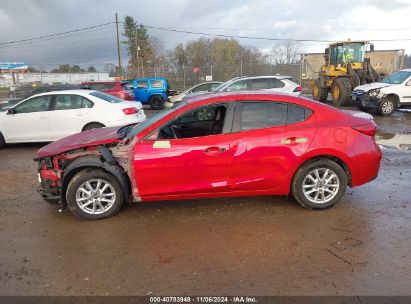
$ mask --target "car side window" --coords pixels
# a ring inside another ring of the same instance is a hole
[[[256,90],[269,89],[271,88],[271,83],[269,78],[261,78],[259,79],[253,79],[252,82],[252,90]]]
[[[305,121],[312,113],[312,111],[303,107],[291,104],[276,102],[244,102],[242,106],[240,122],[240,131],[248,130],[266,128],[285,125]]]
[[[220,83],[211,83],[211,90],[213,90],[222,84]]]
[[[285,86],[284,82],[276,78],[271,78],[270,81],[270,88],[280,88]]]
[[[151,80],[151,87],[154,88],[163,88],[164,86],[164,81],[162,80]]]
[[[285,104],[270,102],[246,102],[242,104],[241,121],[241,130],[247,130],[264,128],[278,126],[286,124],[287,110],[287,105]]]
[[[208,84],[204,84],[200,85],[192,89],[192,93],[193,92],[208,91]]]
[[[140,89],[147,89],[148,87],[148,82],[147,80],[143,80],[141,81],[137,81],[137,88]]]
[[[104,84],[104,90],[110,90],[114,89],[116,84],[115,83],[111,84],[107,83],[109,84]]]
[[[15,113],[28,113],[37,112],[48,111],[49,106],[52,96],[50,95],[45,95],[47,96],[42,96],[34,97],[20,104],[15,107],[14,108]]]
[[[55,103],[54,110],[64,110],[77,109],[82,108],[83,97],[78,95],[55,95]]]
[[[224,90],[234,92],[238,91],[242,91],[247,90],[247,85],[248,81],[246,80],[239,80],[241,81],[237,81],[228,86],[228,87]]]
[[[287,121],[287,125],[289,124],[301,122],[307,119],[312,113],[312,111],[308,109],[304,108],[300,106],[288,104]]]
[[[93,90],[100,91],[104,91],[106,89],[105,84],[97,83],[93,83],[95,84],[89,84],[90,89]]]
[[[175,139],[199,137],[221,134],[223,131],[227,110],[227,106],[224,104],[219,104],[217,105],[210,105],[191,110],[185,113],[169,123],[162,127],[159,131],[158,139]]]
[[[92,108],[94,105],[94,103],[87,99],[83,97],[82,99],[82,103],[81,108]]]

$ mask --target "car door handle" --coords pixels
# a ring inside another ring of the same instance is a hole
[[[82,114],[77,114],[74,116],[79,117],[84,117],[86,115]]]
[[[39,119],[43,120],[49,118],[46,116],[40,116]]]
[[[295,145],[299,143],[304,143],[308,141],[308,139],[307,138],[299,137],[290,137],[281,140],[281,144],[288,145]]]
[[[205,154],[210,155],[216,155],[220,153],[222,153],[226,151],[226,148],[222,147],[210,147],[204,150],[204,152]]]

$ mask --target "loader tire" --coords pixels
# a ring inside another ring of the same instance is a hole
[[[352,89],[352,87],[349,78],[336,78],[333,83],[331,87],[331,93],[334,107],[338,107],[343,106],[348,103]]]
[[[327,100],[328,94],[328,89],[326,86],[325,88],[321,86],[321,83],[319,79],[317,79],[314,83],[312,89],[312,93],[313,99],[321,102],[325,102]]]

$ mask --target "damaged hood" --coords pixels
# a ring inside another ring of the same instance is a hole
[[[117,132],[117,131],[123,127],[108,127],[106,128],[100,128],[81,132],[61,139],[51,143],[45,146],[36,152],[37,158],[41,158],[46,157],[57,155],[68,151],[90,146],[106,144],[112,143],[122,138]]]
[[[375,83],[365,84],[357,87],[356,86],[354,90],[361,90],[367,92],[373,89],[381,88],[393,85],[391,84],[379,82],[373,82]]]

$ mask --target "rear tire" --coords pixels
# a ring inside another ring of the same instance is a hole
[[[316,80],[313,85],[312,89],[312,93],[313,99],[318,101],[323,102],[327,101],[328,95],[328,91],[329,91],[327,87],[325,88],[321,87],[321,83],[319,79],[316,79]]]
[[[155,110],[159,110],[164,108],[164,102],[162,98],[158,96],[152,96],[150,99],[149,103],[152,109]]]
[[[340,78],[335,78],[331,87],[331,92],[333,103],[334,106],[338,107],[343,106],[349,102],[352,89],[351,83],[349,79],[344,77]]]
[[[338,164],[331,160],[327,159],[321,159],[315,161],[309,162],[300,167],[297,171],[293,179],[291,187],[292,195],[300,205],[307,209],[325,209],[334,205],[342,198],[345,193],[347,185],[347,176],[345,172]]]
[[[100,219],[109,217],[117,213],[124,202],[124,195],[120,184],[116,178],[107,172],[101,169],[90,168],[81,171],[74,176],[70,181],[67,188],[66,197],[67,204],[70,210],[76,215],[82,218],[89,219]]]
[[[0,133],[0,149],[3,149],[6,145],[5,139],[4,138],[1,132]]]
[[[91,123],[87,125],[83,128],[83,132],[84,131],[100,128],[103,128],[104,126],[103,124],[97,123]]]
[[[394,101],[390,98],[388,97],[384,97],[386,98],[383,98],[378,106],[377,110],[380,115],[387,116],[391,115],[395,110],[396,106]]]

